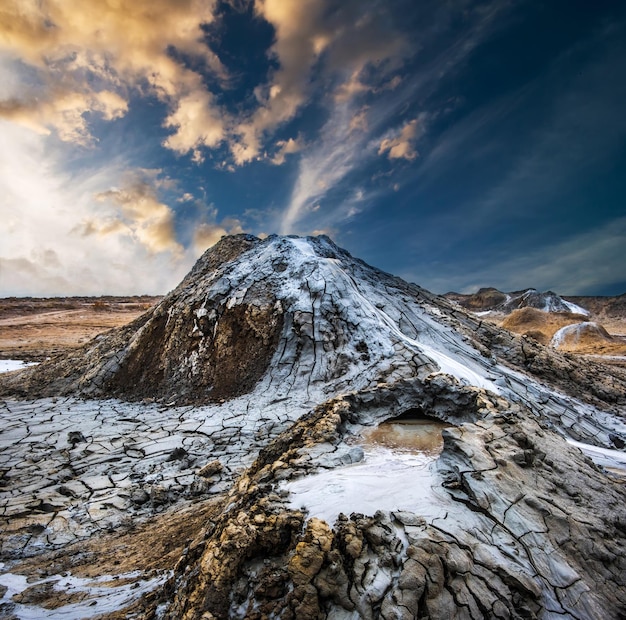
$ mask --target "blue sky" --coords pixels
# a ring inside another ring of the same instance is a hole
[[[510,290],[532,287],[568,294],[619,294],[626,291],[626,10],[624,2],[411,0],[116,0],[6,0],[0,8],[0,295],[136,294],[163,293],[175,286],[201,253],[226,233],[327,234],[359,258],[436,292],[473,291],[484,285]]]

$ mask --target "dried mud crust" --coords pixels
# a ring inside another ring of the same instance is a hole
[[[626,493],[623,485],[611,479],[520,407],[488,394],[450,383],[444,397],[441,382],[435,387],[416,388],[411,403],[427,410],[433,405],[448,418],[462,415],[468,423],[444,432],[445,447],[436,469],[441,489],[448,495],[451,508],[445,517],[430,522],[411,512],[379,512],[372,516],[357,514],[340,517],[334,525],[286,508],[277,481],[304,474],[316,466],[311,452],[340,452],[344,436],[363,416],[371,421],[408,404],[406,395],[382,387],[382,405],[375,391],[334,400],[319,407],[270,444],[229,493],[226,512],[211,525],[204,540],[197,539],[177,567],[174,577],[161,593],[161,602],[168,601],[163,617],[173,620],[205,620],[209,618],[326,618],[355,613],[364,618],[529,618],[552,614],[575,618],[621,618],[626,611]],[[142,618],[152,617],[147,607]]]
[[[172,321],[173,326],[168,328],[168,316],[164,314],[157,315],[147,324],[112,378],[103,387],[108,394],[130,398],[142,398],[148,395],[154,398],[167,397],[182,403],[195,399],[205,393],[211,401],[235,397],[249,392],[266,372],[279,340],[283,324],[282,314],[278,312],[274,302],[264,306],[242,304],[224,311],[213,319],[201,322],[201,334],[195,336],[193,329],[197,323],[191,309]],[[192,368],[183,373],[184,363],[191,356],[193,360]]]
[[[35,584],[12,598],[12,602],[35,605],[43,616],[46,611],[92,598],[87,591],[67,592],[63,589],[61,576],[70,574],[74,577],[93,579],[106,576],[111,587],[118,587],[124,584],[139,584],[154,576],[172,571],[186,550],[198,536],[203,536],[209,524],[223,509],[223,498],[215,497],[182,509],[178,507],[139,523],[129,521],[115,533],[103,533],[52,552],[45,553],[11,565],[12,573],[26,576]],[[93,609],[94,616],[102,620],[121,620],[148,606],[155,593],[148,593],[125,608],[112,613],[98,614],[95,602]],[[10,607],[4,610],[0,607],[0,617],[4,611],[10,613]]]

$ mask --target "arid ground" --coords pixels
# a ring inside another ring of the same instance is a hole
[[[0,359],[21,359],[39,361],[49,356],[81,345],[98,334],[129,323],[159,301],[160,297],[139,296],[135,297],[76,297],[54,298],[8,298],[0,299]]]

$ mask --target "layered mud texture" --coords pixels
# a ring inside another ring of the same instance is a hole
[[[211,308],[206,315],[195,316],[191,307],[186,308],[175,318],[164,312],[159,312],[145,325],[105,388],[108,393],[133,398],[143,398],[148,394],[156,398],[166,397],[179,401],[188,401],[198,394],[210,394],[210,400],[226,399],[249,392],[264,374],[275,351],[282,328],[282,314],[277,311],[275,300],[268,299],[261,304],[245,303],[229,308]]]
[[[190,546],[158,601],[165,619],[197,620],[211,618],[408,618],[623,618],[626,611],[626,491],[522,408],[479,390],[439,381],[434,385],[424,384],[375,390],[329,401],[295,424],[263,451],[253,466],[243,474],[227,498],[228,510]],[[433,483],[446,498],[450,509],[441,518],[427,520],[411,510],[341,515],[334,524],[302,511],[287,509],[281,496],[281,480],[309,475],[333,454],[338,460],[348,447],[343,440],[366,422],[372,423],[407,406],[435,413],[447,421],[463,418],[467,423],[444,431],[444,448],[433,473]],[[152,617],[148,607],[143,618]]]

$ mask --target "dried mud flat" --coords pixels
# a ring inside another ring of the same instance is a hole
[[[0,359],[20,359],[38,361],[55,354],[78,347],[100,333],[129,323],[157,303],[160,297],[139,296],[141,297],[76,297],[54,298],[10,298],[0,299]]]
[[[146,605],[152,591],[163,585],[194,538],[204,536],[212,519],[222,511],[224,494],[274,435],[286,429],[305,409],[292,402],[277,403],[270,408],[261,403],[255,414],[241,399],[206,407],[173,407],[157,403],[127,403],[116,400],[81,400],[66,397],[24,401],[6,400],[0,403],[0,618],[55,618],[56,608],[60,618],[127,618],[134,605]]]
[[[223,509],[223,502],[217,498],[195,502],[185,507],[176,507],[138,523],[129,520],[111,532],[106,532],[66,546],[59,550],[46,552],[11,565],[12,575],[25,578],[20,585],[20,592],[11,597],[11,602],[19,604],[17,609],[10,604],[0,604],[0,618],[19,618],[19,606],[27,606],[29,617],[51,618],[58,609],[61,618],[96,618],[111,620],[120,620],[133,617],[134,611],[143,607],[149,602],[151,592],[171,574],[184,552],[206,529],[207,523],[216,518]]]

